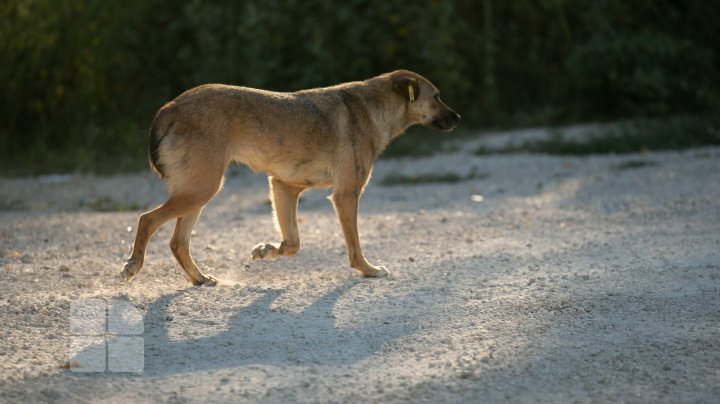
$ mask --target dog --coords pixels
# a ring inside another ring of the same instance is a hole
[[[419,124],[450,132],[458,125],[462,117],[441,101],[438,90],[429,80],[412,71],[398,70],[365,80],[287,93],[220,84],[207,84],[190,89],[166,104],[157,112],[149,132],[149,159],[151,167],[167,184],[169,198],[163,205],[140,216],[132,252],[121,273],[126,281],[132,280],[141,269],[148,241],[160,226],[176,218],[176,225],[169,247],[193,285],[216,285],[216,278],[200,271],[190,255],[190,236],[203,208],[221,189],[226,168],[231,161],[244,164],[254,171],[267,173],[273,210],[282,238],[278,244],[262,243],[255,246],[250,254],[253,260],[295,255],[300,247],[296,211],[300,194],[310,187],[333,188],[331,198],[344,234],[350,266],[368,277],[388,276],[387,268],[370,264],[363,255],[359,240],[357,221],[359,199],[369,179],[374,162],[389,143],[411,126]]]

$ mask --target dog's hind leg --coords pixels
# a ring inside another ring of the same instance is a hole
[[[189,281],[195,285],[204,285],[213,286],[217,284],[217,280],[213,277],[202,273],[195,263],[190,253],[190,245],[191,233],[201,213],[201,208],[197,210],[177,219],[177,223],[170,243],[170,247],[174,255],[186,274]]]
[[[160,226],[171,220],[192,214],[202,208],[218,191],[222,182],[222,171],[217,175],[206,174],[206,178],[211,178],[212,180],[204,182],[202,186],[194,185],[195,189],[188,185],[174,191],[166,203],[157,208],[142,215],[139,220],[132,253],[125,265],[121,275],[125,280],[130,281],[135,277],[142,267],[147,246],[150,239]],[[210,281],[210,277],[206,281]]]
[[[273,258],[281,256],[287,256],[296,254],[300,247],[299,232],[297,222],[297,206],[300,194],[303,192],[304,188],[291,186],[270,176],[269,181],[271,192],[271,198],[276,221],[282,236],[282,242],[278,245],[266,243],[260,243],[253,248],[251,255],[253,260],[262,259]]]

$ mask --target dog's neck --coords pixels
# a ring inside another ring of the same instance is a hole
[[[377,129],[377,133],[374,137],[379,144],[376,144],[378,150],[381,152],[395,139],[405,133],[406,130],[415,123],[409,122],[406,118],[407,103],[401,97],[397,97],[392,88],[385,83],[376,83],[381,80],[377,78],[365,82],[371,90],[367,92],[361,92],[362,96],[366,98],[366,104],[369,109],[374,109],[370,115],[372,117],[377,117],[374,121],[374,125]]]

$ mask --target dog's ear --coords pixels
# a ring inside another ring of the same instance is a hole
[[[392,78],[392,82],[394,90],[401,94],[408,102],[415,102],[418,98],[420,94],[419,84],[417,79],[409,75],[401,74],[402,75],[397,75]]]

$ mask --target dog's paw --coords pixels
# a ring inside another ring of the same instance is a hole
[[[376,277],[374,278],[386,277],[390,275],[390,272],[383,266],[368,266],[370,267],[364,269],[362,272],[364,277]]]
[[[260,243],[255,246],[252,251],[251,256],[253,260],[268,259],[277,257],[281,255],[279,249],[275,246],[271,244],[267,243]]]
[[[206,286],[211,287],[216,286],[219,282],[216,278],[210,275],[204,274],[200,280],[194,281],[193,280],[193,285],[198,286]]]
[[[142,266],[142,263],[137,261],[133,258],[129,258],[126,262],[123,269],[120,274],[123,279],[128,282],[132,280],[140,270]]]

